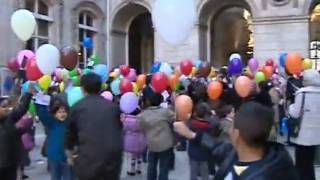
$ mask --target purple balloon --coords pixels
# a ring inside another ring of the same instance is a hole
[[[254,73],[256,72],[259,66],[259,62],[254,58],[251,58],[248,63],[248,65],[250,69],[251,72]]]
[[[100,95],[106,99],[106,100],[113,101],[113,96],[111,92],[110,91],[106,91],[104,92]]]
[[[126,93],[121,97],[120,102],[120,108],[123,113],[129,114],[135,111],[138,106],[139,100],[139,99],[133,92],[130,92]]]
[[[132,68],[131,68],[129,73],[126,78],[130,80],[132,82],[136,80],[136,70]]]
[[[242,73],[243,68],[242,64],[241,59],[236,58],[234,59],[233,59],[229,62],[228,71],[229,76],[237,75]]]

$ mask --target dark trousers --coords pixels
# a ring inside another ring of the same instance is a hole
[[[307,180],[315,180],[314,160],[315,158],[316,146],[306,146],[296,145],[295,150],[296,168],[299,175],[300,179]]]
[[[149,152],[148,159],[148,167],[147,180],[168,180],[169,171],[170,167],[170,163],[172,159],[172,156],[173,150],[171,147],[170,149],[160,152]],[[159,165],[159,177],[157,171],[158,167],[158,163]]]
[[[9,166],[11,167],[1,168],[0,169],[0,179],[3,180],[17,180],[17,166]]]
[[[115,166],[113,165],[112,167],[107,165],[108,166],[103,167],[95,177],[87,179],[81,178],[78,179],[81,180],[120,180],[121,170],[122,163],[119,164]]]
[[[59,161],[49,160],[50,171],[51,179],[52,180],[73,180],[73,175],[71,166],[68,165],[67,162]]]

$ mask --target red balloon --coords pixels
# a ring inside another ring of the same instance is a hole
[[[60,64],[64,67],[69,70],[73,70],[77,66],[78,62],[78,54],[76,50],[73,48],[68,46],[61,49],[61,55]]]
[[[167,89],[168,85],[168,80],[167,76],[163,73],[162,72],[159,72],[155,73],[152,77],[152,83],[151,81],[152,87],[153,87],[155,92],[160,93],[161,93]]]
[[[274,61],[272,59],[268,59],[266,62],[266,66],[270,66],[273,67],[274,65]]]
[[[120,90],[121,94],[124,94],[128,92],[132,92],[133,88],[133,86],[130,80],[126,79],[123,79],[120,83]]]
[[[42,77],[43,75],[39,69],[36,63],[36,60],[34,59],[32,59],[28,61],[26,67],[26,76],[29,81],[35,81]]]
[[[202,62],[197,73],[198,76],[200,77],[204,77],[204,78],[208,77],[209,73],[210,75],[211,68],[210,63],[206,61],[204,62]]]
[[[18,72],[19,68],[19,64],[17,60],[15,58],[11,58],[7,63],[7,67],[13,72]]]
[[[121,65],[119,69],[120,69],[120,71],[123,76],[127,76],[130,72],[130,68],[129,67],[125,65]]]
[[[181,62],[180,65],[180,69],[182,73],[183,74],[187,76],[192,72],[193,64],[191,60],[185,60]]]

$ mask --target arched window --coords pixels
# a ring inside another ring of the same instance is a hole
[[[311,12],[310,19],[310,59],[314,60],[315,64],[316,69],[320,69],[320,61],[319,63],[320,55],[320,4],[317,4]]]
[[[48,5],[41,0],[26,0],[26,9],[30,10],[34,15],[37,20],[37,27],[35,30],[34,34],[31,39],[27,42],[26,47],[26,48],[34,51],[40,46],[44,44],[49,43],[50,39],[49,40],[50,29],[50,25],[53,21],[53,20],[50,16],[50,14]]]
[[[88,59],[92,53],[94,48],[86,49],[86,53],[82,45],[82,42],[85,37],[90,37],[93,41],[95,36],[98,32],[98,30],[95,26],[95,18],[90,12],[84,11],[85,12],[81,12],[78,17],[78,25],[79,33],[78,42],[80,51],[79,52],[80,59],[81,63],[82,63]]]

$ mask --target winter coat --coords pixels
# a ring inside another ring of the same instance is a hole
[[[240,176],[237,180],[299,180],[291,158],[284,146],[276,143],[270,143],[267,150],[264,158],[256,163],[248,167]],[[216,174],[214,180],[225,180],[229,173],[232,171],[233,167],[238,160],[237,154],[232,148],[230,152],[226,151],[220,155],[226,158]]]
[[[37,114],[39,118],[39,119],[43,124],[47,130],[47,144],[46,153],[49,160],[60,161],[64,161],[66,160],[66,156],[64,150],[64,140],[65,122],[62,122],[58,120],[48,112],[47,106],[39,105],[36,106],[37,110]]]
[[[296,138],[291,138],[291,141],[296,144],[305,146],[320,145],[320,139],[316,137],[320,137],[320,115],[319,111],[320,107],[320,76],[318,72],[312,70],[308,70],[304,72],[303,83],[305,87],[300,89],[296,92],[295,101],[296,102],[289,107],[289,115],[295,118],[299,118],[302,114],[301,110],[303,97],[303,94],[305,94],[305,101],[303,111],[303,116],[298,137]]]
[[[172,126],[175,119],[175,114],[171,111],[169,109],[165,109],[160,107],[150,107],[148,108],[138,115],[138,119],[139,125],[143,130],[146,134],[147,142],[149,151],[154,152],[161,152],[173,147],[174,145],[174,139],[173,130]]]
[[[23,117],[23,115],[27,112],[32,95],[27,93],[22,98],[20,102],[17,107],[14,108],[6,117],[2,117],[0,120],[0,168],[3,168],[12,166],[16,166],[20,163],[21,157],[21,149],[22,147],[20,138],[21,135],[15,127],[16,122]]]
[[[65,134],[65,146],[67,150],[72,150],[77,146],[77,158],[75,159],[74,166],[75,175],[81,179],[91,179],[107,166],[110,168],[118,167],[122,160],[123,143],[122,130],[122,124],[120,120],[120,110],[119,106],[106,100],[102,97],[98,95],[89,95],[72,107],[70,114],[66,121],[67,124]]]
[[[146,142],[146,138],[144,133],[142,130],[139,126],[138,121],[136,116],[130,115],[123,115],[122,117],[124,136],[124,148],[125,152],[127,152],[139,155],[143,153],[145,150],[147,145]]]

